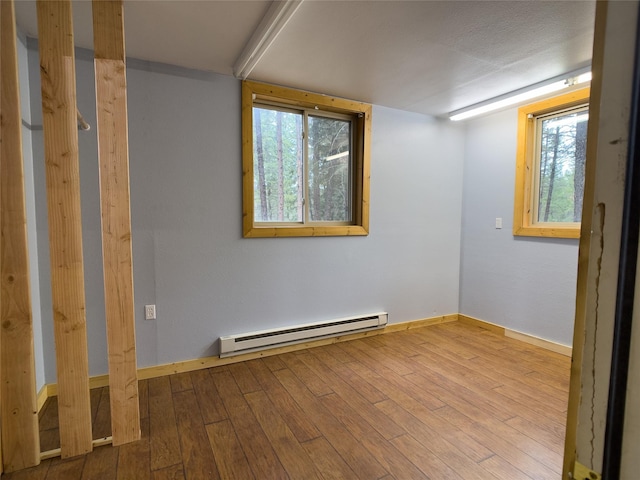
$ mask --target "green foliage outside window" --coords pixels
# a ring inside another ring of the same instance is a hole
[[[584,183],[588,113],[588,106],[575,111],[538,119],[539,137],[539,172],[537,218],[538,222],[580,222],[582,210],[582,199],[584,192]]]
[[[307,114],[303,111],[286,111],[277,107],[253,106],[254,188],[254,221],[259,222],[351,222],[351,120]]]

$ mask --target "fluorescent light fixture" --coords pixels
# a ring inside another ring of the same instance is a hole
[[[283,0],[281,1],[273,1],[267,12],[256,29],[249,41],[235,62],[233,69],[235,78],[246,79],[257,64],[297,10],[304,0]]]
[[[504,98],[457,113],[450,114],[450,120],[455,121],[459,121],[497,110],[529,100],[534,98],[552,93],[569,87],[590,81],[592,76],[590,71],[576,76],[571,77],[558,81],[514,95]]]

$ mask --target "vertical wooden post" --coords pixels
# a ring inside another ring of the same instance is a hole
[[[89,394],[88,362],[81,217],[74,46],[71,7],[70,0],[52,1],[38,0],[37,5],[46,175],[54,332],[56,351],[61,452],[63,458],[83,454],[92,451],[91,413]]]
[[[1,28],[0,69],[2,73],[0,120],[0,172],[0,239],[0,280],[1,292],[0,319],[1,411],[1,422],[4,470],[9,472],[37,465],[40,461],[40,452],[36,395],[33,332],[29,277],[29,271],[21,123],[19,84],[14,5],[12,0],[2,0],[0,4]]]
[[[2,76],[3,70],[0,60],[0,145],[2,142],[2,117],[3,113],[2,108],[2,86],[4,82],[2,81],[3,75]],[[1,388],[0,391],[0,477],[3,472],[2,441],[1,438],[2,412],[1,414],[2,400]],[[2,8],[0,8],[0,55],[5,44],[2,40],[1,32],[5,30],[1,20],[6,16],[2,14]],[[0,147],[0,177],[2,174],[2,157],[1,144]],[[0,382],[2,382],[1,365],[2,365],[1,358],[1,338],[0,341]],[[0,310],[2,307],[2,295],[0,289]],[[2,247],[2,236],[0,233],[0,250]],[[0,196],[0,211],[2,207],[1,194]],[[2,260],[0,254],[0,270],[2,265]],[[0,336],[2,335],[0,329]]]
[[[104,279],[109,369],[109,378],[113,445],[119,445],[140,439],[140,421],[135,336],[135,323],[131,232],[126,79],[124,38],[123,5],[121,0],[93,0],[93,20],[97,116],[98,153],[99,159]]]

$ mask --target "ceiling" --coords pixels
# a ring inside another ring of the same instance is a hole
[[[304,0],[248,77],[249,78],[420,113],[439,116],[588,66],[591,58],[595,2],[590,0],[421,1],[387,0],[348,1],[342,0]],[[271,5],[271,0],[217,0],[201,1],[179,0],[125,0],[125,34],[127,53],[130,57],[232,75],[234,64]],[[73,1],[75,44],[89,49],[92,45],[91,4],[87,1]],[[35,1],[19,0],[15,3],[18,27],[28,36],[38,37]]]

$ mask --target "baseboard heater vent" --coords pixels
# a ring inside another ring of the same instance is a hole
[[[388,313],[377,313],[377,314],[339,319],[329,321],[305,324],[293,327],[267,330],[235,335],[220,337],[220,358],[287,345],[336,336],[343,334],[371,330],[385,326],[388,320]]]

